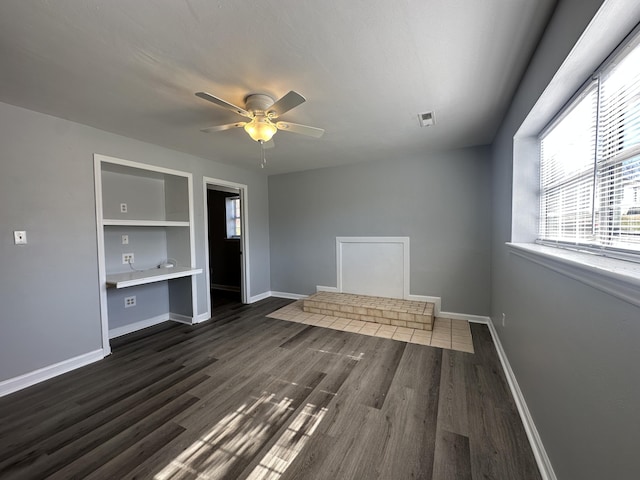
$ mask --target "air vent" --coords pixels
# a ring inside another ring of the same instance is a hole
[[[435,125],[435,119],[434,112],[430,111],[432,112],[419,113],[418,116],[419,122],[421,127],[427,127]]]

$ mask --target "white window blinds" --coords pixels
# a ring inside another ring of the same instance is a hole
[[[640,47],[636,46],[600,76],[600,111],[598,135],[599,139],[597,175],[597,215],[596,232],[598,243],[604,246],[640,251]]]
[[[577,242],[592,242],[594,238],[593,233],[593,190],[596,142],[597,89],[594,83],[583,94],[545,134],[541,139],[541,165],[540,169],[541,183],[541,211],[540,234],[541,238],[554,241]]]
[[[540,137],[540,214],[539,237],[542,241],[581,246],[601,251],[640,253],[640,46],[640,37],[636,37],[613,61],[595,75],[593,80]]]

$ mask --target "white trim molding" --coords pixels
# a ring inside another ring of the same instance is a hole
[[[103,156],[99,154],[94,154],[94,179],[96,219],[97,247],[98,278],[101,330],[102,350],[104,350],[105,356],[111,353],[109,335],[106,276],[105,250],[104,239],[102,189],[102,164]]]
[[[308,297],[308,295],[291,293],[286,292],[272,291],[270,293],[271,298],[272,297],[288,299],[297,300],[303,299]]]
[[[487,324],[490,332],[508,384],[520,415],[527,436],[543,480],[557,480],[556,476],[539,434],[535,426],[534,422],[516,378],[508,360],[506,353],[503,348],[491,317],[486,317],[488,321],[483,323]]]
[[[169,316],[169,320],[180,323],[190,325],[192,325],[196,323],[194,319],[194,317],[186,315],[171,312],[167,315]]]
[[[308,297],[308,295],[285,292],[275,291],[268,291],[257,295],[250,298],[248,303],[254,303],[271,297],[288,299],[297,300],[303,299]]]
[[[471,314],[460,313],[450,312],[440,312],[436,317],[446,318],[454,320],[465,320],[472,323],[489,324],[490,322],[490,317]]]
[[[410,237],[336,237],[336,257],[337,287],[337,292],[344,292],[343,273],[343,247],[347,244],[399,244],[402,248],[402,298],[407,299],[410,294]]]
[[[209,312],[205,312],[205,313],[200,314],[195,317],[193,323],[196,324],[204,322],[212,318]]]
[[[640,264],[571,250],[535,244],[523,243],[507,243],[511,253],[604,292],[640,308]]]
[[[214,191],[219,186],[224,192],[224,189],[230,189],[237,190],[240,196],[241,214],[241,235],[240,239],[241,245],[241,302],[249,304],[256,301],[250,295],[250,260],[249,237],[249,194],[247,185],[211,177],[203,176],[204,243],[205,251],[205,270],[206,284],[211,285],[210,273],[209,244],[208,197],[207,192],[211,186]],[[207,318],[211,318],[211,302],[210,295],[207,295]]]
[[[330,292],[337,293],[338,291],[337,287],[320,286],[316,286],[316,292]]]
[[[7,395],[60,375],[103,359],[107,355],[103,349],[98,349],[36,370],[4,381],[0,382],[0,397]]]
[[[163,315],[156,316],[119,327],[114,328],[109,330],[109,339],[113,339],[136,331],[156,325],[164,322],[170,320],[170,314],[161,314]]]
[[[418,295],[410,294],[406,299],[408,300],[433,303],[434,305],[434,316],[439,317],[437,316],[441,316],[441,297]],[[452,317],[447,317],[450,318]]]
[[[251,297],[250,296],[247,303],[251,304],[265,299],[271,297],[271,291],[268,291],[261,293]]]

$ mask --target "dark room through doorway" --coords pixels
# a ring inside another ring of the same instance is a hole
[[[208,185],[207,192],[209,263],[209,271],[211,302],[212,307],[231,302],[240,303],[242,299],[242,234],[242,207],[240,190],[236,188],[214,185]]]

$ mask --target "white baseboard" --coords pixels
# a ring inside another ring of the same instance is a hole
[[[193,316],[184,315],[170,312],[169,315],[169,320],[189,325],[196,323]]]
[[[418,295],[408,294],[407,300],[426,302],[433,303],[434,305],[434,316],[441,316],[441,297],[426,296],[422,295]]]
[[[109,330],[109,339],[113,339],[142,329],[150,327],[169,320],[170,318],[170,314],[163,314],[158,316],[143,320],[137,322],[112,329]]]
[[[92,351],[39,369],[4,381],[0,382],[0,397],[7,395],[60,375],[103,359],[105,356],[103,349]]]
[[[320,286],[316,286],[316,292],[329,292],[338,293],[338,291],[337,287]]]
[[[514,399],[532,449],[535,458],[543,480],[557,480],[557,478],[538,432],[536,428],[519,385],[501,343],[493,322],[490,317],[486,317],[488,321],[483,323],[487,323],[489,329],[506,377],[509,386]]]
[[[193,324],[201,323],[210,319],[212,317],[211,316],[210,312],[205,312],[205,313],[197,315],[194,319]]]
[[[249,297],[248,302],[250,304],[263,300],[270,297],[271,295],[271,291],[267,291],[257,295]]]
[[[298,294],[285,292],[273,291],[268,291],[262,293],[255,296],[250,297],[249,303],[254,303],[265,299],[271,297],[282,298],[296,300],[302,299],[308,297],[308,295]]]
[[[289,293],[285,292],[271,291],[270,293],[272,297],[282,298],[289,299],[298,300],[303,299],[308,297],[308,295]]]
[[[436,316],[443,318],[447,318],[457,320],[465,320],[473,323],[490,324],[490,317],[471,314],[458,313],[452,312],[441,312]]]

